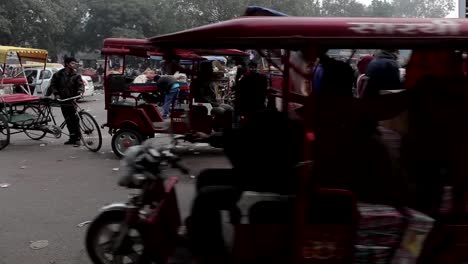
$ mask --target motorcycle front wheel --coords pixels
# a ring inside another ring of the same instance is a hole
[[[116,248],[116,242],[124,225],[124,222],[126,214],[126,210],[115,210],[101,213],[90,225],[87,231],[86,238],[86,248],[88,255],[94,264],[155,264],[156,262],[151,261],[145,252],[145,245],[143,235],[144,235],[143,226],[130,226],[120,246]]]

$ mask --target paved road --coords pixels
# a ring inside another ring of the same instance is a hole
[[[92,153],[82,147],[78,148],[62,145],[66,138],[56,139],[47,138],[41,141],[32,141],[22,134],[12,136],[11,145],[0,151],[0,184],[10,184],[9,188],[0,188],[0,264],[89,264],[84,248],[84,236],[86,229],[77,227],[79,223],[92,219],[100,207],[115,201],[124,201],[127,197],[128,191],[117,186],[118,171],[112,169],[119,167],[119,160],[115,158],[110,147],[110,136],[103,129],[104,142],[100,152]],[[228,167],[228,162],[219,154],[196,154],[183,156],[184,163],[196,173],[204,167]],[[186,216],[193,194],[193,181],[188,177],[183,177],[177,188],[182,214]],[[89,110],[101,125],[105,120],[102,94],[80,104],[84,108]],[[49,244],[46,248],[36,250],[30,249],[30,241],[48,240]],[[61,116],[57,111],[55,116]]]

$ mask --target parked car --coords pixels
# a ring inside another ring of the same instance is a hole
[[[41,96],[46,94],[48,87],[49,89],[51,79],[54,73],[55,73],[64,67],[60,64],[54,64],[47,64],[46,68],[34,65],[24,65],[24,71],[31,89],[33,95]],[[94,96],[94,84],[91,77],[82,75],[82,79],[85,87],[85,90],[83,96],[85,97]],[[23,75],[23,72],[18,75]]]

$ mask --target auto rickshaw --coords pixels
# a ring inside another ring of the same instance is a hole
[[[112,137],[112,148],[117,157],[122,157],[126,149],[131,146],[140,144],[145,139],[154,137],[155,133],[164,134],[170,133],[179,134],[184,134],[190,131],[202,131],[208,133],[212,131],[213,121],[211,116],[196,117],[190,114],[192,108],[197,105],[204,105],[194,102],[190,97],[190,87],[188,83],[181,84],[180,90],[189,96],[181,96],[174,102],[171,112],[171,118],[167,120],[163,119],[156,103],[146,102],[142,95],[150,93],[156,93],[158,89],[155,82],[133,83],[133,79],[125,74],[127,61],[137,57],[146,59],[152,56],[160,56],[164,54],[156,47],[152,46],[148,40],[140,39],[119,39],[111,38],[105,40],[101,51],[105,58],[105,76],[104,80],[105,102],[105,108],[107,112],[107,122],[102,126],[107,126]],[[191,61],[193,70],[188,71],[190,77],[195,73],[199,62],[206,60],[203,55],[237,55],[246,56],[244,52],[237,50],[202,50],[177,49],[174,54],[181,59]],[[180,106],[181,101],[186,106]]]
[[[336,48],[367,49],[399,48],[412,49],[417,63],[412,63],[413,73],[407,72],[406,79],[416,79],[428,71],[434,61],[426,58],[417,58],[418,52],[433,51],[435,55],[447,50],[458,53],[461,62],[468,43],[468,21],[459,19],[332,18],[280,17],[253,17],[236,19],[166,35],[151,37],[148,42],[155,47],[189,49],[214,49],[227,48],[250,49],[283,49],[283,86],[281,91],[274,94],[280,103],[275,105],[280,111],[288,111],[303,106],[300,113],[305,129],[303,136],[305,141],[302,160],[297,166],[300,172],[298,178],[291,176],[291,181],[297,181],[299,188],[294,197],[293,212],[289,221],[283,222],[276,219],[283,212],[279,212],[264,221],[253,221],[236,224],[232,253],[233,263],[334,263],[436,263],[459,264],[468,262],[468,226],[466,222],[467,195],[466,158],[466,133],[457,133],[459,146],[451,180],[453,192],[443,199],[446,209],[429,216],[436,220],[434,225],[424,231],[412,230],[406,232],[386,262],[378,262],[381,248],[377,247],[364,262],[357,262],[360,245],[356,245],[360,220],[363,216],[358,207],[359,195],[350,190],[323,188],[317,181],[321,175],[314,174],[314,154],[312,145],[318,142],[314,123],[322,113],[313,108],[314,90],[309,90],[307,94],[293,86],[296,80],[290,78],[311,78],[307,71],[296,66],[289,56],[293,52],[308,50],[318,56],[320,50]],[[163,181],[158,179],[160,186],[153,212],[135,218],[134,204],[107,206],[102,214],[120,211],[134,212],[131,216],[120,219],[126,227],[147,225],[143,237],[144,255],[157,252],[157,260],[166,263],[174,253],[178,225],[181,221],[174,192],[174,177],[164,189]],[[462,106],[456,114],[459,122],[464,123],[467,115],[466,101],[466,69],[460,65],[449,65],[447,73],[458,70],[463,80],[463,92],[456,103]],[[116,231],[122,245],[126,235]],[[413,83],[408,83],[404,89],[413,89]],[[435,203],[428,207],[438,208],[441,204]],[[137,222],[124,222],[130,218]],[[435,102],[442,98],[432,97]],[[441,54],[439,62],[444,61]],[[463,132],[467,126],[462,124]],[[378,104],[370,104],[377,108]],[[136,254],[132,259],[138,259]]]

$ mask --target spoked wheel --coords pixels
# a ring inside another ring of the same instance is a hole
[[[29,130],[28,128],[24,128],[23,131],[28,137],[34,140],[39,140],[45,137],[47,133],[46,131],[36,130]],[[41,111],[38,106],[26,106],[23,111],[24,114],[29,114],[29,115],[37,117],[40,116],[40,111]]]
[[[98,152],[102,145],[102,136],[101,131],[97,122],[92,115],[86,112],[79,112],[80,124],[81,139],[85,147],[94,152]]]
[[[122,129],[117,131],[114,135],[112,139],[112,149],[113,151],[119,158],[124,156],[125,151],[129,148],[133,146],[139,145],[142,143],[143,139],[142,135],[138,132],[136,130],[130,129]]]
[[[1,112],[0,114],[0,150],[4,148],[9,144],[10,140],[10,130],[7,118]]]
[[[86,247],[88,255],[94,264],[152,264],[156,262],[148,261],[144,254],[145,246],[142,227],[130,227],[120,246],[117,248],[116,243],[122,229],[125,218],[125,211],[111,211],[103,213],[93,221],[88,230],[86,236]]]

